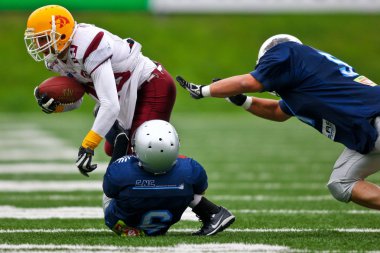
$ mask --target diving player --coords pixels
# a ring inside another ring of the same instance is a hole
[[[353,67],[328,53],[324,52],[303,44],[300,40],[293,36],[285,34],[279,34],[271,37],[264,42],[260,49],[255,70],[247,74],[229,77],[215,82],[210,85],[199,85],[187,82],[181,77],[177,77],[177,81],[195,98],[210,97],[222,97],[255,115],[267,119],[277,121],[285,121],[293,116],[312,127],[333,141],[341,143],[346,147],[335,163],[330,179],[327,185],[332,195],[338,200],[344,202],[352,201],[367,208],[380,209],[380,187],[365,180],[370,175],[380,170],[380,141],[379,137],[380,125],[380,87],[364,76],[357,73]],[[281,96],[280,100],[258,98],[241,94],[245,92],[264,92],[266,91],[275,93]]]

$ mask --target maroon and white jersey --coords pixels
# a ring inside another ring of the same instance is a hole
[[[157,67],[155,63],[141,53],[141,44],[129,38],[123,39],[105,30],[92,25],[82,23],[76,25],[72,41],[67,54],[63,60],[59,59],[52,63],[45,62],[46,67],[50,70],[64,75],[73,77],[85,85],[88,93],[101,105],[92,128],[93,131],[104,137],[115,121],[117,119],[122,127],[126,129],[130,129],[135,109],[137,96],[137,92],[142,83],[149,79],[153,70]],[[80,106],[79,102],[76,106]]]

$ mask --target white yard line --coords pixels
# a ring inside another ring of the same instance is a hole
[[[62,251],[77,252],[144,252],[148,253],[150,252],[154,253],[161,252],[180,252],[184,253],[203,252],[254,252],[288,252],[290,248],[282,246],[273,245],[257,244],[228,243],[224,244],[218,243],[211,243],[209,244],[178,244],[173,246],[155,247],[114,246],[108,245],[61,245],[47,244],[43,245],[39,244],[0,244],[0,250],[4,250],[6,253],[9,250],[20,252],[28,252],[38,250],[42,252],[52,251],[56,252],[56,250]]]
[[[0,206],[0,218],[27,219],[49,219],[53,218],[66,219],[103,219],[103,211],[101,207],[68,207],[46,208],[22,208],[11,206]],[[356,215],[362,215],[367,214],[376,215],[380,215],[380,212],[369,210],[299,210],[283,209],[279,210],[273,209],[266,209],[260,210],[254,209],[232,210],[230,211],[235,214],[265,214],[288,215],[297,215],[301,214],[312,215],[347,214]],[[196,221],[198,220],[194,213],[193,213],[189,207],[182,216],[182,220]]]
[[[74,157],[72,157],[72,163],[18,163],[0,164],[0,174],[41,174],[45,173],[54,174],[79,174],[78,170],[74,162]],[[95,171],[91,172],[92,174],[96,173],[103,174],[107,167],[108,163],[98,163],[98,167]]]
[[[25,180],[21,181],[17,180],[0,180],[0,192],[9,191],[21,192],[28,191],[70,191],[85,190],[89,191],[96,190],[101,190],[102,181],[98,180],[91,180],[91,178],[87,181],[80,180],[72,181],[53,181]],[[306,184],[302,185],[298,184],[262,183],[248,183],[244,184],[238,183],[224,183],[223,185],[219,184],[210,183],[210,188],[215,189],[262,189],[267,190],[290,189],[314,189],[313,185]],[[79,175],[75,167],[64,165],[57,165],[57,171],[62,167],[66,172],[69,170]],[[6,167],[9,165],[0,165],[0,173],[11,173],[12,166]],[[242,197],[242,200],[246,199],[247,201],[252,200],[259,200],[264,197],[257,196],[252,199],[247,195]],[[104,169],[100,168],[97,173],[104,173]],[[48,170],[52,169],[49,164],[44,168]],[[305,198],[300,200],[308,201],[310,198],[306,196]],[[327,199],[327,195],[323,195],[322,200]],[[31,171],[32,166],[24,170]],[[319,185],[318,189],[324,187],[323,185]],[[24,169],[20,169],[21,172]]]
[[[60,192],[83,191],[102,191],[102,181],[97,180],[91,181],[40,181],[36,180],[30,181],[20,181],[4,180],[0,180],[0,192],[32,192],[36,191],[51,192]]]
[[[21,128],[17,127],[13,124],[2,124],[2,131],[0,131],[0,160],[12,160],[16,161],[21,159],[24,160],[51,160],[58,159],[62,160],[64,159],[73,160],[78,150],[69,146],[62,140],[42,130],[33,124],[24,123]]]
[[[332,200],[332,197],[329,195],[322,195],[308,196],[310,195],[302,196],[283,196],[261,195],[207,195],[207,197],[215,201],[231,201],[248,202],[253,201],[257,202],[261,201],[272,202],[281,202],[285,201],[288,202],[292,201],[296,202],[303,201],[311,201],[309,202]],[[18,195],[8,194],[1,197],[2,201],[39,201],[43,200],[56,201],[71,201],[94,200],[99,200],[99,195],[84,195],[62,194],[49,194],[37,195]]]
[[[224,231],[235,233],[289,233],[322,232],[330,232],[353,233],[379,233],[380,229],[370,228],[335,228],[329,229],[307,228],[248,228],[242,229],[228,228]],[[112,233],[111,229],[105,228],[98,228],[76,229],[67,229],[61,228],[59,229],[0,229],[0,234],[19,233],[82,233]],[[170,229],[169,232],[184,233],[191,233],[195,230],[191,228],[178,229]]]

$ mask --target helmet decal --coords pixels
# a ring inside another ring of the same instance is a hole
[[[62,28],[66,25],[70,23],[69,19],[63,16],[58,15],[56,16],[55,17],[55,24],[57,28]],[[52,24],[52,22],[49,23]]]

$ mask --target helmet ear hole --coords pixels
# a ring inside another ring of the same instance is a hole
[[[64,40],[66,37],[65,33],[64,35],[63,33],[60,37],[60,39]]]

